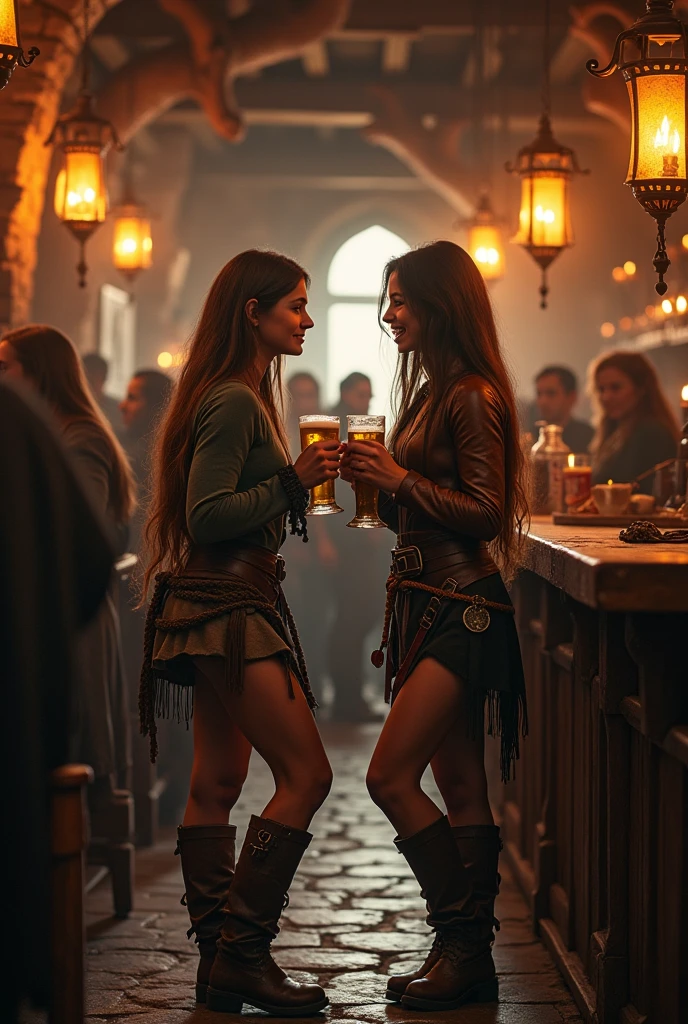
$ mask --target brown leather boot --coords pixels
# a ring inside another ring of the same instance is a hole
[[[457,826],[450,828],[458,849],[463,863],[470,877],[472,895],[476,902],[484,906],[486,915],[492,918],[495,929],[499,931],[499,923],[494,917],[494,902],[499,890],[498,858],[502,847],[498,826],[476,825],[478,826]],[[387,982],[386,998],[392,1001],[400,1001],[410,983],[427,975],[440,958],[442,947],[442,932],[436,931],[432,947],[422,966],[414,972],[392,977]]]
[[[270,944],[279,932],[278,920],[288,899],[288,891],[299,863],[312,837],[309,833],[270,820],[252,816],[228,897],[227,911],[207,992],[207,1008],[214,1011],[240,1013],[244,1002],[276,1017],[301,1017],[317,1013],[329,1004],[321,986],[297,984],[277,966],[270,953]]]
[[[224,910],[230,885],[234,874],[236,827],[231,825],[211,825],[207,826],[178,826],[176,854],[180,855],[185,892],[181,902],[187,907],[191,923],[187,936],[195,934],[200,956],[196,984],[196,1001],[203,1004],[206,1000],[206,992],[211,969],[216,956],[216,946],[225,917]]]
[[[497,998],[497,981],[491,953],[492,924],[483,910],[472,897],[470,876],[463,864],[447,818],[443,816],[431,825],[407,839],[395,840],[398,848],[406,858],[426,897],[429,912],[428,923],[439,933],[441,945],[438,958],[426,975],[409,983],[401,1000],[402,1007],[412,1009],[439,1010],[452,1009],[469,1002],[492,1001]]]

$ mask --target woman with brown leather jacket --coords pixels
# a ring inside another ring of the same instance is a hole
[[[200,954],[196,994],[212,1010],[239,1013],[244,1002],[277,1016],[306,1016],[323,1010],[328,1000],[320,986],[293,982],[273,961],[269,950],[295,871],[312,837],[306,829],[331,787],[331,769],[310,710],[314,704],[294,623],[282,596],[283,560],[277,553],[284,539],[287,514],[295,533],[304,536],[308,489],[338,475],[339,442],[316,442],[292,464],[279,408],[281,356],[301,354],[306,331],[314,325],[306,310],[308,277],[299,265],[277,253],[251,250],[234,257],[218,274],[208,295],[161,432],[154,475],[154,489],[145,536],[148,552],[147,582],[158,571],[147,622],[140,696],[141,730],[150,736],[155,757],[156,712],[189,716],[193,699],[194,757],[189,796],[178,840],[188,911]],[[253,816],[235,869],[235,827],[227,823],[244,783],[252,747],[265,759],[275,780],[275,792],[260,815]]]
[[[464,249],[442,240],[414,250],[387,264],[380,310],[401,356],[397,374],[399,414],[391,436],[390,449],[374,442],[349,443],[340,471],[344,479],[374,484],[384,492],[380,513],[398,536],[388,588],[388,605],[382,649],[388,645],[387,684],[392,706],[369,767],[367,783],[371,795],[398,831],[397,848],[406,858],[425,895],[436,941],[419,972],[389,979],[387,997],[413,1009],[450,1010],[466,1002],[495,1000],[498,992],[492,953],[494,900],[498,890],[497,861],[501,845],[488,800],[484,758],[484,731],[501,737],[501,775],[508,780],[526,722],[524,679],[512,608],[498,565],[507,576],[514,568],[527,507],[521,480],[522,459],[512,387],[501,353],[490,302],[482,277]],[[448,811],[445,817],[421,788],[421,777],[429,764]],[[372,656],[378,665],[384,658],[381,650]]]

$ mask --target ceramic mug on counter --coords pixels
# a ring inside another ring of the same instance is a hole
[[[628,507],[632,492],[632,485],[628,483],[609,483],[592,486],[592,496],[599,513],[610,516],[623,514]]]

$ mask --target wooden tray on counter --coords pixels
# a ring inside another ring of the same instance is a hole
[[[682,529],[688,527],[688,518],[663,514],[656,512],[646,515],[636,514],[627,514],[612,516],[595,513],[552,513],[552,520],[555,525],[609,527],[626,527],[639,520],[651,523],[663,529]]]

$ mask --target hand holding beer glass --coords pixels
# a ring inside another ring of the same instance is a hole
[[[321,441],[340,441],[340,420],[339,416],[313,415],[299,416],[299,427],[302,453],[313,443]],[[321,515],[338,513],[344,511],[335,501],[335,484],[334,479],[329,479],[310,489],[311,497],[310,503],[306,511],[305,515]]]
[[[354,485],[356,500],[356,513],[354,519],[347,523],[347,527],[367,529],[386,528],[386,524],[379,518],[378,511],[379,490],[372,485],[361,481],[356,481]],[[385,435],[385,416],[348,415],[347,419],[348,431],[348,442],[363,441],[373,441],[384,445]]]

